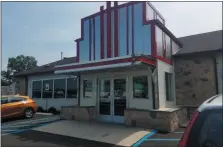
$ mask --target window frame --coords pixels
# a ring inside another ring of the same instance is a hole
[[[50,79],[43,79],[42,82],[42,99],[54,99],[54,79],[48,78]],[[44,85],[44,81],[48,81],[52,80],[52,97],[50,98],[45,98],[43,97],[44,89],[43,90],[44,86],[43,83]]]
[[[43,91],[43,80],[32,80],[32,81],[31,85],[32,83],[31,87],[31,97],[33,98],[33,83],[36,82],[40,81],[41,83],[41,87],[40,92],[41,90],[41,94],[40,98],[34,98],[35,99],[42,99]]]
[[[67,97],[68,93],[67,95],[68,85],[67,86],[68,82],[68,79],[74,79],[72,78],[68,77],[70,78],[66,78],[66,95],[65,99],[78,99],[79,95],[79,90],[78,89],[80,85],[78,85],[79,82],[77,81],[80,80],[77,76],[75,80],[77,84],[76,85],[77,85],[76,90],[77,88],[77,93],[76,97]]]
[[[57,78],[53,79],[53,99],[66,99],[67,89],[66,90],[67,86],[67,78]],[[56,98],[55,95],[55,80],[65,80],[65,84],[64,91],[65,89],[64,96],[65,97]]]
[[[165,72],[165,85],[166,97],[166,101],[170,102],[174,101],[174,92],[173,77],[173,73],[167,72]],[[169,87],[169,84],[167,80],[168,80],[168,76],[170,76],[170,80],[171,84],[170,82],[171,86],[171,89],[167,88]],[[168,91],[169,90],[171,91]],[[170,98],[171,97],[173,98]]]
[[[133,99],[142,99],[149,100],[151,95],[150,86],[151,86],[150,82],[152,81],[149,80],[150,76],[146,75],[136,75],[132,76],[131,80],[132,78],[132,90],[131,88],[132,92],[132,95]],[[147,93],[148,97],[142,98],[144,97],[135,97],[134,94],[134,77],[146,77],[147,78],[147,82],[148,86],[147,89],[148,95]]]

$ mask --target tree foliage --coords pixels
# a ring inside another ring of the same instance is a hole
[[[1,74],[2,78],[1,83],[3,84],[2,82],[4,81],[6,83],[12,83],[14,80],[14,74],[31,69],[37,66],[37,60],[32,56],[28,56],[20,55],[16,57],[11,57],[8,59],[7,70],[2,71]]]

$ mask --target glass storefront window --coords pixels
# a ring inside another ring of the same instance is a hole
[[[115,79],[114,82],[114,96],[120,98],[126,98],[126,80],[124,79]]]
[[[133,97],[136,98],[148,98],[148,77],[146,76],[136,76],[138,77],[133,77]]]
[[[110,94],[111,90],[110,92],[111,86],[110,80],[101,80],[100,83],[100,98],[109,98]]]
[[[92,90],[93,84],[92,80],[84,80],[83,83],[83,97],[86,98],[91,98],[92,96]]]

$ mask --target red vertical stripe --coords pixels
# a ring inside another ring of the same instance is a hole
[[[77,41],[76,44],[76,62],[79,62],[79,55],[80,57],[79,50],[79,41]]]
[[[148,2],[143,2],[142,5],[142,13],[143,19],[142,20],[142,24],[145,24],[147,20],[145,19],[147,19],[146,16],[147,15],[146,4]]]
[[[127,20],[126,26],[127,24],[126,29],[126,34],[127,42],[126,40],[127,52],[126,50],[128,56],[129,54],[129,18],[128,20],[129,16],[128,18],[129,13],[128,6],[126,8],[126,22]]]
[[[118,36],[118,3],[116,0],[114,3],[114,57],[117,57],[118,56],[118,52],[119,48],[117,47],[119,47]]]
[[[100,8],[100,48],[101,52],[100,50],[100,55],[101,59],[104,59],[104,8],[102,5]]]
[[[132,54],[134,54],[134,5],[132,5]]]
[[[156,57],[157,53],[156,37],[156,34],[155,23],[152,23],[151,26],[151,51],[152,49],[151,53],[153,57]]]
[[[109,1],[106,2],[107,6],[107,58],[111,58],[111,2]]]
[[[95,39],[95,34],[96,36],[95,27],[95,16],[93,19],[93,60],[95,60],[95,42],[96,44]]]
[[[162,35],[163,47],[163,56],[165,59],[166,55],[166,46],[165,33],[163,31]]]
[[[91,24],[92,20],[90,18],[89,21],[89,61],[91,61],[91,57],[92,51],[91,51],[92,37],[92,29]]]

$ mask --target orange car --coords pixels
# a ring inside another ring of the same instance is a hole
[[[37,110],[37,106],[34,100],[27,96],[13,95],[9,95],[11,96],[1,96],[1,118],[8,118],[19,117],[32,118],[34,114],[35,114]]]

